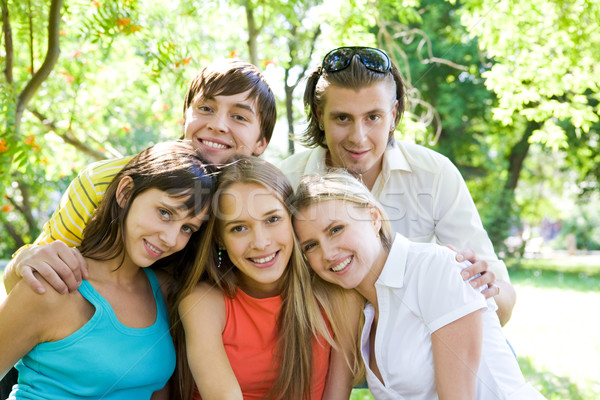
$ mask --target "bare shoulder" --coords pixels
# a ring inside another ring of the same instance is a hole
[[[43,278],[38,277],[40,281],[47,291],[43,294],[38,294],[23,280],[19,281],[3,304],[3,316],[11,323],[22,326],[22,333],[38,337],[40,341],[50,341],[60,339],[64,336],[61,327],[67,327],[77,315],[83,302],[82,297],[78,292],[63,294],[56,292]]]
[[[217,306],[225,304],[223,292],[217,287],[207,282],[199,282],[191,292],[191,293],[182,300],[182,306],[185,302],[189,306],[196,304],[208,305]]]
[[[224,327],[226,315],[226,309],[224,295],[220,289],[209,283],[205,282],[199,282],[189,295],[182,300],[179,306],[179,314],[183,321],[190,320],[209,322],[215,323]]]

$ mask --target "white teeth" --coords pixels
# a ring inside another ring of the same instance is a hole
[[[336,266],[330,269],[334,272],[338,272],[344,269],[350,262],[352,258],[353,257],[348,257],[346,260]]]
[[[203,144],[204,144],[209,147],[217,149],[224,149],[228,148],[228,147],[222,144],[206,140],[202,140]]]
[[[258,259],[250,258],[252,262],[261,264],[266,263],[270,261],[275,257],[277,253],[273,253],[273,254],[267,257],[262,258]]]
[[[151,250],[157,253],[161,253],[163,252],[159,249],[155,247],[148,242],[146,240],[146,243]]]

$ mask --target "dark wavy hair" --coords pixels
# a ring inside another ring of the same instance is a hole
[[[157,144],[134,156],[118,174],[113,178],[97,208],[93,217],[86,226],[83,232],[83,239],[79,249],[82,255],[89,258],[103,261],[125,256],[125,222],[132,203],[138,195],[151,188],[165,191],[171,196],[183,199],[189,215],[196,215],[209,208],[215,189],[216,174],[207,165],[195,148],[187,141],[176,141]],[[184,250],[156,262],[153,267],[165,267],[177,264],[182,265],[181,260],[188,260],[192,265],[203,228],[193,234]],[[126,177],[132,178],[132,189],[128,192],[123,207],[117,203],[117,189],[121,180]],[[182,273],[175,267],[172,272],[176,277]]]
[[[395,86],[398,106],[394,127],[398,124],[405,110],[406,98],[405,86],[401,75],[396,66],[392,63],[390,70],[384,73],[373,71],[366,68],[356,55],[347,68],[333,72],[324,71],[321,66],[314,69],[307,79],[304,95],[304,105],[306,112],[308,125],[299,140],[304,145],[311,148],[320,146],[326,148],[325,132],[319,126],[318,112],[323,106],[326,100],[325,95],[326,88],[330,85],[357,90],[376,83],[386,81]],[[390,130],[389,140],[392,139],[394,130]]]
[[[222,64],[216,64],[203,68],[192,81],[186,94],[183,107],[184,119],[186,111],[198,96],[208,99],[214,98],[214,96],[231,96],[250,90],[249,99],[256,99],[260,123],[260,133],[259,140],[263,138],[269,143],[271,139],[276,120],[276,103],[274,95],[259,69],[252,64],[241,61],[233,61]]]

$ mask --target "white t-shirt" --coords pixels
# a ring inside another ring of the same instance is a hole
[[[443,245],[452,244],[459,250],[473,248],[479,258],[488,261],[489,270],[494,272],[498,280],[510,282],[506,266],[496,255],[492,244],[485,230],[468,189],[460,173],[448,158],[432,150],[419,145],[396,141],[384,151],[382,169],[371,191],[384,208],[389,217],[393,232],[399,233],[415,242],[436,243]],[[296,189],[303,175],[317,174],[327,171],[326,160],[327,149],[320,147],[290,156],[278,165]]]
[[[483,348],[477,378],[477,400],[516,399],[544,399],[541,395],[525,382],[517,362],[505,339],[496,312],[496,306],[493,299],[486,299],[461,278],[460,272],[464,265],[456,262],[452,251],[441,246],[411,242],[398,234],[380,276],[375,285],[379,309],[379,316],[375,341],[375,357],[385,386],[369,368],[369,336],[374,317],[374,307],[368,303],[365,308],[365,323],[362,334],[362,356],[367,368],[367,381],[371,392],[376,399],[434,400],[438,398],[436,393],[431,334],[442,327],[478,310],[483,310]]]

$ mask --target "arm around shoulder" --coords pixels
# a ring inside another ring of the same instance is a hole
[[[225,327],[226,313],[224,294],[218,289],[203,282],[198,285],[191,294],[184,298],[179,306],[179,313],[185,332],[188,361],[194,379],[203,400],[221,399],[242,400],[242,392],[229,362],[222,339],[222,334]]]

